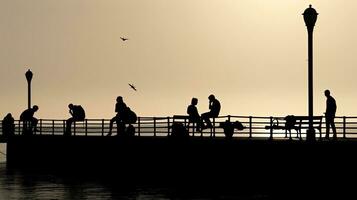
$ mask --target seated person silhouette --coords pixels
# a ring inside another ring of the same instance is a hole
[[[191,103],[187,108],[187,113],[189,116],[189,124],[191,123],[195,124],[196,122],[196,131],[200,131],[200,130],[202,123],[201,118],[199,114],[196,106],[198,103],[198,99],[196,98],[192,98]]]
[[[116,100],[115,111],[117,114],[110,120],[109,133],[106,135],[109,136],[112,134],[112,129],[114,121],[115,122],[117,123],[117,126],[119,126],[119,124],[122,120],[122,115],[123,115],[125,111],[127,106],[126,105],[124,102],[122,97],[120,96],[118,96]]]
[[[8,137],[12,135],[14,135],[15,127],[14,123],[14,119],[11,114],[12,113],[9,113],[3,118],[2,123],[2,132],[4,137]]]
[[[202,129],[207,128],[212,128],[212,124],[210,120],[210,118],[215,118],[219,116],[219,114],[221,107],[220,103],[215,97],[212,93],[208,98],[209,100],[209,107],[210,111],[202,114],[201,116],[203,121],[207,124],[205,126],[203,123],[202,128]]]
[[[31,108],[27,109],[21,113],[20,117],[20,121],[22,121],[24,125],[24,131],[30,131],[26,133],[28,133],[32,134],[32,131],[36,132],[37,130],[38,132],[37,127],[38,119],[34,117],[34,113],[38,111],[39,107],[36,105],[35,105]]]
[[[70,104],[68,105],[69,109],[69,113],[73,116],[67,120],[66,123],[66,130],[64,134],[66,136],[71,136],[71,126],[73,122],[78,121],[83,121],[85,118],[85,112],[81,105],[76,105]]]

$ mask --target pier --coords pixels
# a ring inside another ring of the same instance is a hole
[[[205,129],[201,132],[195,130],[195,124],[189,123],[188,119],[180,119],[173,117],[139,117],[136,123],[132,124],[135,128],[135,136],[140,137],[166,137],[171,135],[173,123],[178,122],[183,124],[187,129],[191,137],[203,137],[218,138],[225,137],[223,128],[219,124],[227,121],[232,122],[239,121],[245,126],[244,130],[235,130],[233,136],[234,139],[256,139],[260,140],[269,139],[291,139],[286,137],[284,130],[277,130],[266,128],[268,127],[279,126],[281,127],[285,125],[284,117],[275,117],[271,116],[267,117],[249,116],[237,116],[229,115],[225,116],[221,116],[212,119],[214,127]],[[106,136],[109,130],[109,119],[85,119],[84,121],[74,122],[72,129],[72,136]],[[352,140],[357,139],[357,117],[337,116],[335,119],[337,134],[337,139]],[[66,120],[52,119],[39,119],[37,127],[38,131],[33,134],[36,135],[61,136],[65,132]],[[15,119],[15,135],[23,135],[23,122]],[[321,132],[316,130],[316,137],[318,140],[323,138],[325,134],[325,128],[324,117],[320,124]],[[308,124],[304,123],[301,128],[302,136],[303,141],[306,137],[306,129],[308,128]],[[292,134],[292,139],[296,138],[297,134],[296,130],[291,130]],[[0,142],[7,142],[6,138],[0,136]],[[114,124],[114,130],[116,130],[116,124]],[[296,125],[300,125],[298,121]],[[116,136],[115,132],[112,136]]]
[[[45,119],[39,120],[38,133],[31,135],[22,135],[22,122],[16,121],[15,134],[8,138],[2,138],[2,142],[7,142],[7,164],[8,168],[43,169],[50,169],[64,173],[85,174],[85,176],[98,176],[129,181],[170,182],[186,181],[191,184],[227,184],[233,181],[237,187],[271,189],[279,187],[294,191],[293,187],[299,187],[301,183],[311,186],[318,185],[322,188],[330,186],[336,181],[340,181],[343,186],[356,178],[354,171],[357,167],[354,159],[357,154],[357,117],[336,117],[336,125],[338,136],[336,141],[323,139],[325,127],[322,122],[322,138],[319,132],[316,133],[317,141],[313,143],[306,142],[306,134],[304,130],[300,140],[293,129],[292,138],[285,137],[285,130],[266,129],[267,126],[272,126],[279,121],[279,125],[285,125],[281,117],[222,116],[212,120],[214,125],[211,129],[206,129],[202,132],[196,132],[193,126],[188,128],[190,137],[180,138],[170,137],[172,124],[179,121],[184,124],[188,125],[188,121],[176,119],[172,117],[139,117],[137,123],[133,124],[136,131],[134,137],[106,136],[109,125],[109,120],[103,119],[87,119],[82,122],[76,122],[72,129],[72,137],[63,136],[65,120]],[[228,120],[233,122],[238,120],[246,127],[243,131],[235,131],[232,139],[225,138],[223,129],[218,125]]]

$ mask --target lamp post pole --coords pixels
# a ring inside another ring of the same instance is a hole
[[[306,9],[303,14],[304,20],[307,27],[308,35],[308,106],[309,124],[309,128],[307,132],[307,136],[306,141],[311,142],[315,141],[315,131],[313,127],[313,32],[314,26],[316,22],[318,13],[317,13],[315,9],[310,5],[309,8]]]
[[[31,108],[31,82],[33,75],[33,74],[30,70],[30,68],[25,74],[28,85],[28,109]]]

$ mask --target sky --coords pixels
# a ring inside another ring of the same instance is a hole
[[[337,102],[337,115],[357,116],[356,100],[357,29],[357,1],[353,0],[172,0],[29,0],[0,0],[0,89],[1,93],[0,118],[10,112],[17,119],[22,111],[27,108],[27,84],[24,74],[29,69],[33,70],[32,91],[32,103],[41,107],[35,116],[45,119],[63,119],[69,117],[67,104],[81,104],[86,110],[87,118],[109,118],[115,115],[114,109],[116,96],[122,96],[127,105],[140,116],[171,116],[175,114],[185,114],[192,97],[199,98],[198,109],[201,113],[208,111],[208,96],[213,93],[222,104],[221,115],[282,116],[290,114],[307,115],[307,33],[302,14],[310,3],[319,13],[314,33],[314,115],[323,115],[326,100],[323,94],[325,89],[330,89]],[[133,83],[139,91],[133,91],[127,83]],[[119,37],[126,37],[130,39],[124,42]]]

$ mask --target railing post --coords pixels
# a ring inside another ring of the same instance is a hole
[[[55,129],[55,122],[56,121],[52,120],[52,135],[54,135]]]
[[[249,138],[252,138],[252,116],[249,116]]]
[[[67,121],[63,120],[63,134],[65,134],[66,130],[66,122]]]
[[[170,136],[170,117],[167,117],[167,129],[168,135],[166,136]]]
[[[268,139],[273,139],[273,118],[274,117],[270,116],[270,138]]]
[[[104,119],[102,119],[101,122],[102,122],[101,125],[102,126],[101,129],[102,127],[101,131],[101,135],[104,136]]]
[[[40,135],[42,135],[42,119],[40,119]]]
[[[215,137],[215,118],[213,118],[213,137]]]
[[[21,135],[21,120],[19,120],[18,123],[18,134]]]
[[[343,116],[343,137],[345,140],[346,136],[346,116]]]
[[[154,136],[156,136],[156,117],[153,118],[154,122]]]
[[[73,124],[73,136],[77,135],[76,134],[76,121],[74,121]]]
[[[140,119],[142,118],[138,117],[138,136],[142,135],[141,134],[141,128],[140,130],[141,126],[140,120],[141,121]]]
[[[87,119],[85,119],[85,136],[87,136],[87,128],[88,122],[87,124]]]

